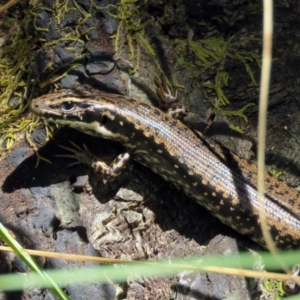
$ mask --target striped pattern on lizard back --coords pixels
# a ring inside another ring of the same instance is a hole
[[[221,148],[186,126],[180,121],[152,106],[123,96],[104,93],[88,94],[69,91],[64,93],[50,94],[34,99],[31,103],[31,110],[36,114],[45,118],[50,122],[67,125],[89,134],[117,141],[123,144],[135,160],[148,167],[153,171],[183,190],[223,222],[243,234],[247,234],[255,241],[265,246],[258,220],[260,206],[258,194],[254,187],[253,180],[256,176],[252,171],[257,169],[251,164],[228,152],[231,161],[229,167]],[[276,244],[280,248],[290,248],[300,245],[299,193],[292,189],[282,182],[268,175],[269,184],[264,201],[264,209],[269,227]],[[69,111],[61,108],[64,103],[70,103],[76,108]],[[230,165],[238,166],[232,170]]]

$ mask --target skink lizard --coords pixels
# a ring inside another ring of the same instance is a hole
[[[66,156],[74,158],[79,162],[86,164],[107,180],[111,180],[121,172],[131,158],[149,168],[166,180],[171,182],[207,209],[222,222],[230,226],[237,231],[248,236],[256,242],[265,247],[265,243],[259,223],[259,210],[264,209],[270,231],[277,247],[283,249],[294,248],[300,245],[300,193],[266,173],[266,194],[264,198],[264,207],[260,205],[258,194],[255,188],[256,176],[256,166],[228,151],[224,150],[198,133],[192,130],[171,115],[151,105],[120,95],[102,92],[96,93],[89,93],[70,90],[46,95],[33,99],[29,106],[32,112],[52,123],[66,125],[91,135],[120,142],[128,151],[119,155],[109,167],[97,157],[90,153],[84,145],[84,154],[81,148],[74,144],[76,149],[64,147],[74,153]]]

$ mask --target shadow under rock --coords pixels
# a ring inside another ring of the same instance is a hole
[[[41,160],[37,163],[37,157],[35,154],[22,161],[5,180],[2,189],[4,193],[11,193],[16,190],[24,188],[39,187],[45,187],[53,184],[60,183],[67,180],[71,180],[71,183],[75,182],[77,177],[88,174],[89,170],[88,166],[81,164],[70,166],[68,166],[76,161],[71,158],[58,157],[55,155],[67,154],[71,153],[58,147],[58,145],[63,145],[72,148],[69,141],[72,141],[81,146],[85,143],[93,154],[101,156],[110,156],[114,157],[120,153],[120,146],[110,141],[99,139],[84,134],[75,130],[67,128],[63,128],[56,133],[53,140],[47,143],[44,147],[39,150],[39,155],[44,158],[48,159],[51,163]],[[20,149],[15,149],[6,159],[8,163],[16,164],[16,160],[21,159],[18,153]]]

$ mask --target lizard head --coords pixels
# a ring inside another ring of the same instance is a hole
[[[79,91],[63,90],[57,93],[47,94],[39,97],[32,100],[30,104],[30,110],[36,115],[51,123],[65,125],[91,135],[98,136],[109,139],[124,142],[128,141],[128,137],[124,134],[119,133],[118,126],[119,128],[121,121],[116,120],[123,116],[118,111],[119,103],[124,97],[119,95],[102,93],[92,93]]]

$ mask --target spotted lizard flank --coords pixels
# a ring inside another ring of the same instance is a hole
[[[264,206],[261,207],[258,194],[255,187],[257,166],[223,149],[197,132],[193,131],[172,115],[148,104],[120,95],[101,92],[91,93],[68,90],[39,97],[30,102],[30,108],[33,113],[52,123],[65,125],[91,135],[120,142],[128,151],[119,155],[109,167],[96,156],[90,153],[86,147],[82,149],[76,145],[72,148],[64,147],[73,153],[65,155],[89,166],[98,174],[109,180],[121,173],[131,158],[149,168],[166,180],[171,182],[207,209],[225,224],[230,226],[237,231],[248,236],[261,245],[265,247],[265,243],[259,223],[259,210],[264,209],[270,231],[277,247],[282,248],[292,248],[300,245],[300,194],[283,182],[266,173],[266,193],[264,199]]]

